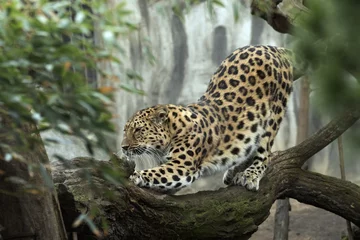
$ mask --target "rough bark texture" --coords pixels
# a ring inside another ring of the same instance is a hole
[[[274,234],[273,239],[276,240],[288,240],[289,222],[290,218],[289,213],[291,206],[290,207],[290,202],[288,198],[284,198],[286,199],[281,199],[277,200],[276,205],[275,221],[274,226]]]
[[[49,239],[60,240],[66,239],[66,234],[61,215],[60,209],[55,190],[51,191],[45,191],[42,193],[34,195],[26,192],[21,186],[9,181],[3,181],[10,176],[15,176],[24,179],[29,183],[36,186],[44,186],[44,180],[42,176],[39,172],[34,172],[34,176],[30,177],[28,172],[28,168],[27,164],[14,160],[8,162],[4,161],[4,155],[0,151],[0,169],[3,173],[0,177],[0,228],[1,234],[4,239],[26,239],[49,240]],[[43,144],[34,144],[34,148],[23,155],[28,164],[33,164],[46,163],[48,160]],[[40,136],[36,133],[36,129],[34,125],[24,124],[21,130],[26,134],[36,134],[37,139],[41,142]],[[2,132],[0,142],[10,144],[15,143],[12,137],[11,133]],[[1,115],[0,120],[2,125],[7,126],[12,123],[5,117]],[[6,127],[1,129],[6,132]]]
[[[355,224],[360,226],[360,187],[350,182],[302,170],[301,167],[306,160],[339,136],[360,118],[360,110],[351,110],[334,120],[309,139],[294,147],[285,151],[275,153],[266,175],[261,182],[259,192],[251,192],[239,187],[230,187],[213,192],[209,191],[190,195],[176,196],[162,195],[127,184],[115,188],[105,185],[102,179],[98,177],[93,181],[104,190],[115,189],[115,195],[110,201],[99,193],[94,195],[90,202],[88,195],[88,183],[80,177],[83,173],[82,164],[86,159],[73,159],[74,168],[66,171],[58,165],[54,173],[54,181],[57,183],[59,198],[63,213],[66,222],[71,223],[80,212],[86,212],[90,205],[94,204],[101,209],[101,215],[107,219],[109,224],[108,239],[248,239],[257,228],[267,217],[274,201],[278,198],[290,197],[298,200],[330,211],[349,220]],[[68,231],[77,231],[80,238],[91,233],[85,228],[71,230],[67,223]],[[119,161],[122,165],[119,170],[127,166],[126,175],[130,174],[133,168],[119,158]],[[94,219],[95,223],[100,223],[100,217]]]
[[[304,4],[304,0],[271,0],[267,1],[259,0],[252,0],[251,9],[252,9],[251,13],[262,18],[264,20],[275,30],[281,33],[291,33],[293,29],[299,25],[299,16],[302,15],[309,14],[310,11],[308,9]]]

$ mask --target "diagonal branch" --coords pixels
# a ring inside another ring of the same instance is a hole
[[[251,7],[251,14],[258,16],[267,22],[271,27],[278,32],[292,34],[293,29],[299,26],[299,19],[302,18],[298,16],[302,16],[310,14],[309,9],[303,5],[303,0],[271,0],[267,1],[259,0],[252,0]]]
[[[308,172],[300,169],[292,169],[288,171],[288,179],[287,184],[284,184],[284,190],[279,195],[283,197],[290,197],[296,199],[301,202],[315,206],[332,212],[358,225],[360,224],[360,215],[359,211],[360,207],[360,187],[357,185],[348,181],[341,180],[336,178],[315,173]]]
[[[336,139],[342,134],[357,121],[360,117],[360,109],[356,108],[352,108],[347,110],[341,115],[334,119],[324,127],[318,131],[312,136],[298,145],[276,154],[278,155],[272,160],[276,161],[287,161],[295,167],[300,167],[311,157],[324,148],[329,144]]]

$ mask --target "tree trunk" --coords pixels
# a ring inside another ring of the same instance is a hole
[[[15,239],[60,240],[67,239],[65,229],[62,220],[60,209],[55,190],[50,190],[46,187],[42,176],[38,171],[34,171],[34,176],[29,176],[28,165],[18,160],[5,161],[4,153],[0,153],[0,168],[2,175],[0,175],[0,225],[5,229],[0,233],[4,239]],[[44,147],[34,125],[24,124],[21,130],[26,134],[36,134],[37,140],[40,140],[39,144],[34,144],[34,148],[24,154],[22,154],[28,164],[49,163]],[[2,132],[0,142],[12,145],[16,144],[15,140],[11,139],[13,133],[9,132]],[[26,180],[31,186],[24,187],[24,186],[7,180],[11,175]],[[13,123],[5,116],[1,116],[0,121],[3,126],[2,130],[6,131],[6,127]],[[42,187],[42,192],[35,194],[28,193],[36,190],[32,186],[38,186]]]
[[[235,186],[213,191],[199,192],[195,194],[178,196],[172,196],[160,194],[128,184],[122,186],[112,187],[105,184],[100,175],[95,172],[93,184],[106,192],[110,190],[115,190],[111,200],[105,197],[104,192],[95,192],[90,202],[88,195],[89,191],[89,183],[82,178],[84,167],[88,160],[79,158],[72,161],[75,167],[70,170],[65,171],[61,165],[57,165],[53,174],[54,180],[57,184],[59,199],[65,218],[65,222],[72,223],[79,213],[88,213],[90,206],[98,206],[101,214],[92,220],[99,226],[103,217],[108,221],[107,239],[113,240],[122,239],[248,239],[261,223],[268,217],[270,208],[277,198],[291,197],[305,203],[313,205],[330,211],[351,221],[356,225],[360,225],[360,187],[350,182],[302,170],[301,167],[306,160],[338,137],[360,117],[360,110],[352,110],[334,120],[316,134],[297,146],[281,152],[275,153],[266,175],[260,183],[260,190],[256,192],[248,191],[241,187]],[[91,235],[90,231],[85,228],[72,229],[67,223],[68,231],[78,231],[80,240],[86,235]],[[118,159],[121,166],[116,170],[125,171],[127,176],[132,172],[133,168],[123,161]],[[109,162],[101,164],[113,164]],[[119,165],[115,164],[113,168]]]
[[[280,199],[276,201],[275,224],[274,222],[274,234],[273,239],[276,240],[288,240],[289,224],[289,217],[290,219],[289,213],[291,206],[288,198],[284,198],[286,199]]]

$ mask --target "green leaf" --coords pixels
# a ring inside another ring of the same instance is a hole
[[[126,91],[133,93],[139,94],[141,95],[145,95],[145,92],[142,90],[136,88],[126,83],[122,83],[120,87]]]

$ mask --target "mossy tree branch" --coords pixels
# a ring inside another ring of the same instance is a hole
[[[161,195],[136,187],[131,184],[116,188],[116,194],[112,201],[106,201],[99,195],[94,197],[97,206],[102,210],[102,214],[108,221],[110,227],[109,232],[109,239],[195,239],[248,239],[257,228],[267,217],[272,204],[277,198],[290,197],[298,200],[330,211],[349,220],[355,224],[360,226],[360,187],[350,182],[314,173],[306,172],[300,168],[306,160],[338,137],[360,118],[360,111],[352,110],[344,113],[308,139],[297,146],[281,152],[275,153],[267,173],[261,182],[259,192],[251,192],[236,186],[214,191],[201,192],[190,195],[177,196]],[[86,181],[78,177],[81,172],[81,168],[75,168],[70,171],[64,171],[58,166],[54,173],[54,181],[58,183],[59,199],[62,205],[68,207],[63,209],[63,216],[74,216],[90,204],[86,195]],[[132,172],[133,167],[128,167],[127,162],[119,161],[123,166],[127,166],[127,176]],[[101,185],[104,190],[112,187],[105,185],[99,177],[96,183]],[[83,235],[86,231],[78,230]],[[75,219],[64,219],[70,222]],[[77,158],[74,163],[80,163]],[[99,221],[95,217],[95,222]],[[82,206],[81,210],[78,206]]]
[[[251,14],[258,16],[264,20],[275,30],[281,33],[287,33],[291,34],[293,29],[299,26],[299,22],[300,16],[310,14],[310,10],[303,4],[304,0],[269,0],[265,1],[261,0],[252,0],[251,5]]]

